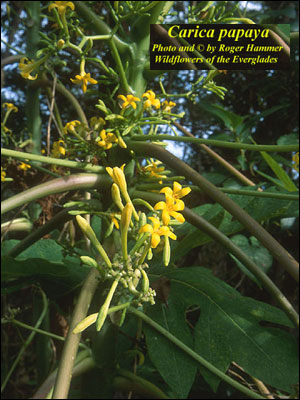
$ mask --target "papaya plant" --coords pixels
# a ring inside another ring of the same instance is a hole
[[[5,2],[8,32],[13,33],[14,21],[23,20],[16,45],[5,41],[7,55],[2,64],[17,67],[10,72],[18,82],[18,106],[8,100],[3,102],[1,183],[2,187],[2,270],[4,309],[2,321],[4,335],[1,390],[8,394],[18,367],[31,355],[36,362],[31,398],[113,398],[122,393],[150,398],[188,398],[194,394],[264,398],[295,398],[298,379],[297,347],[294,334],[299,324],[299,317],[292,302],[272,277],[274,263],[294,281],[299,280],[299,267],[295,258],[270,231],[270,221],[284,221],[298,216],[298,188],[295,182],[296,167],[287,164],[285,154],[297,162],[298,140],[293,134],[275,143],[257,144],[250,135],[257,119],[232,112],[222,105],[228,89],[217,81],[224,73],[211,65],[209,71],[198,71],[197,79],[186,84],[186,91],[173,91],[167,80],[169,72],[151,70],[149,61],[150,25],[168,23],[256,23],[242,14],[240,2],[116,1],[112,2],[76,1],[30,2]],[[209,242],[221,247],[243,279],[259,288],[268,300],[245,296],[205,265],[187,261],[194,250]],[[222,187],[170,151],[170,141],[197,146],[234,180],[235,185]],[[214,139],[195,136],[180,123],[187,103],[194,104],[223,123],[229,134]],[[22,339],[18,353],[9,352],[9,335],[14,327]],[[31,321],[19,301],[31,289],[33,311]],[[216,152],[214,148],[230,149],[237,154],[234,165]],[[246,156],[250,153],[255,155],[267,173],[253,167]],[[60,335],[50,328],[54,310],[59,315]],[[276,28],[276,37],[289,47],[285,33]],[[63,341],[57,360],[49,362],[56,346]],[[201,100],[203,93],[210,93],[215,101]],[[254,179],[243,173],[246,168],[252,168]],[[209,200],[205,205],[198,201],[204,194]],[[181,21],[181,6],[189,18]],[[270,114],[283,108],[279,104]],[[63,302],[69,297],[67,311]]]

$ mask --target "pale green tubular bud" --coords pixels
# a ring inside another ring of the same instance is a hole
[[[141,272],[143,277],[142,285],[142,289],[144,293],[147,293],[149,289],[149,279],[147,274],[142,268]]]
[[[96,260],[91,257],[87,256],[81,256],[80,258],[83,263],[89,266],[93,267],[98,268],[98,264]]]
[[[127,246],[127,242],[128,230],[131,220],[132,213],[133,209],[133,207],[131,203],[127,203],[122,212],[121,219],[120,230],[121,228],[121,239],[122,251],[124,260],[128,260]]]
[[[168,236],[165,235],[165,241],[163,253],[163,257],[164,265],[167,266],[169,265],[171,251],[170,249],[170,245]]]
[[[109,307],[114,294],[116,289],[118,285],[118,281],[116,278],[113,283],[108,294],[106,299],[99,312],[96,321],[96,330],[99,331],[100,331],[104,323],[107,316]]]
[[[79,322],[73,330],[73,334],[77,334],[81,332],[87,328],[91,325],[96,322],[97,317],[98,313],[93,313],[95,314],[92,314],[83,319],[81,322]]]
[[[89,224],[84,218],[77,214],[76,219],[76,220],[78,224],[83,232],[95,247],[96,248],[108,267],[111,268],[112,266],[111,262],[102,246],[99,242],[93,230]]]
[[[123,210],[124,206],[121,199],[120,192],[118,185],[115,183],[112,184],[111,190],[112,198],[114,202],[120,210],[121,211]]]

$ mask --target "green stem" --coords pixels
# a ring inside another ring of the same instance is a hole
[[[185,163],[166,150],[156,145],[128,141],[128,147],[133,150],[138,154],[142,156],[154,157],[165,163],[176,171],[183,175],[201,189],[212,199],[224,207],[232,215],[250,232],[264,245],[284,269],[298,282],[299,280],[299,266],[295,259],[290,255],[280,243],[276,240],[254,219],[235,202],[219,190],[214,185]]]
[[[117,371],[118,375],[121,375],[121,377],[117,376],[114,380],[114,385],[117,389],[127,391],[134,391],[136,394],[144,396],[147,398],[160,399],[170,399],[162,390],[152,383],[145,379],[140,377],[133,373],[129,371],[119,368]]]
[[[32,331],[26,340],[21,349],[9,371],[6,377],[5,377],[1,386],[1,393],[2,393],[12,374],[21,358],[25,351],[32,341],[36,333],[35,331]],[[39,290],[41,291],[43,303],[43,309],[41,314],[38,320],[35,325],[35,328],[38,328],[41,324],[46,314],[47,309],[48,305],[47,299],[45,294],[40,288]]]
[[[235,149],[241,149],[257,151],[276,152],[286,152],[299,151],[299,144],[289,145],[258,145],[243,143],[238,143],[207,139],[194,138],[190,137],[175,136],[169,135],[162,134],[158,135],[134,135],[132,139],[139,141],[145,141],[150,140],[155,141],[160,140],[166,140],[182,142],[189,142],[197,144],[205,144],[212,145],[218,147],[230,148]]]
[[[95,188],[108,188],[110,182],[109,177],[105,175],[89,174],[76,174],[65,177],[55,179],[27,190],[3,201],[1,205],[1,213],[3,214],[27,203],[49,195],[68,191],[81,189],[82,190],[89,190]]]
[[[251,398],[258,399],[265,398],[260,394],[258,394],[245,387],[234,380],[218,369],[178,339],[168,331],[150,318],[142,312],[137,310],[133,307],[129,307],[129,311],[137,317],[142,319],[146,323],[164,336],[171,342],[195,360],[200,364],[206,368],[215,375],[242,393]]]
[[[98,34],[103,35],[111,35],[111,27],[106,24],[89,6],[85,5],[85,2],[81,1],[74,1],[75,6],[76,8],[76,12],[88,23],[90,28]],[[117,48],[122,54],[130,51],[130,45],[124,41],[119,38],[115,33],[112,39]]]
[[[60,341],[65,341],[66,339],[67,338],[54,334],[53,334],[47,331],[33,327],[20,321],[14,319],[11,321],[7,321],[24,328],[30,330],[33,332],[41,334]],[[88,349],[88,347],[81,343],[80,342],[79,346],[85,348],[83,349]]]
[[[126,75],[124,70],[122,62],[115,43],[112,39],[109,43],[111,48],[112,54],[114,58],[119,75],[121,84],[121,87],[125,94],[131,94],[132,91],[131,91],[127,81]]]
[[[23,152],[2,148],[1,151],[1,155],[4,156],[11,157],[24,160],[28,160],[37,161],[43,163],[62,166],[68,168],[81,169],[86,171],[90,171],[96,173],[105,173],[104,167],[100,166],[96,166],[89,163],[83,163],[75,161],[70,161],[65,159],[61,159],[32,154],[30,153]]]
[[[67,399],[71,380],[73,367],[75,358],[78,348],[80,342],[81,334],[73,334],[72,332],[76,325],[86,317],[91,301],[98,285],[98,280],[99,274],[96,268],[92,268],[89,273],[82,288],[76,305],[74,311],[63,350],[55,383],[52,398],[55,399]]]
[[[217,189],[225,193],[237,195],[242,195],[258,197],[266,198],[270,198],[282,200],[287,200],[291,201],[295,200],[299,200],[299,194],[280,193],[276,192],[261,191],[244,189],[236,189],[220,187],[217,187]],[[145,191],[162,189],[160,184],[154,184],[151,183],[138,185],[136,187],[137,190]],[[202,193],[203,191],[196,186],[190,185],[189,186],[191,189]]]

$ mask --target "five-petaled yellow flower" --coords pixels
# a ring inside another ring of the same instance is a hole
[[[152,90],[149,90],[144,93],[142,97],[146,97],[147,99],[144,103],[144,109],[152,108],[150,107],[153,106],[157,109],[161,108],[160,107],[160,100],[155,98],[156,95],[155,94]]]
[[[172,232],[168,226],[161,226],[160,224],[160,220],[154,217],[150,217],[148,218],[152,221],[152,225],[148,224],[142,226],[139,232],[141,233],[148,232],[151,234],[151,246],[152,248],[156,248],[160,242],[160,237],[163,236],[167,236],[174,240],[178,239],[177,238],[176,235]]]
[[[136,103],[137,101],[141,101],[140,100],[139,98],[134,96],[130,94],[125,97],[124,95],[118,95],[117,97],[123,100],[122,109],[122,110],[128,107],[128,106],[132,106],[135,110],[137,106]]]
[[[76,131],[76,127],[81,125],[81,122],[77,120],[73,120],[73,121],[68,122],[63,129],[64,134],[67,134],[68,132],[72,133]]]
[[[51,154],[53,158],[58,158],[61,156],[59,155],[65,156],[66,151],[64,145],[65,145],[64,141],[60,139],[60,140],[57,141],[53,143],[53,146]]]
[[[71,82],[77,84],[81,84],[83,92],[85,93],[87,89],[87,83],[96,84],[99,82],[94,79],[90,77],[90,73],[81,72],[80,75],[76,75],[75,78],[75,79],[70,78]]]
[[[100,133],[101,141],[100,138],[97,138],[96,141],[97,145],[101,147],[105,150],[107,150],[111,148],[113,143],[118,143],[118,139],[114,134],[110,132],[106,133],[106,130],[102,129]]]
[[[18,169],[26,171],[27,169],[31,168],[31,165],[27,164],[23,162],[21,162],[19,166],[18,164],[18,168],[17,166]]]
[[[170,112],[172,108],[176,106],[176,103],[175,103],[171,101],[168,102],[166,99],[162,104],[162,107],[163,111]]]
[[[31,61],[26,57],[22,57],[19,64],[19,68],[21,71],[21,76],[26,79],[33,80],[37,79],[38,75],[32,76],[29,74],[36,68],[37,68],[40,63],[34,62],[35,61]]]
[[[171,216],[181,223],[183,223],[185,220],[182,214],[178,212],[183,210],[185,205],[183,201],[178,199],[176,200],[171,196],[167,194],[165,194],[166,200],[166,202],[162,201],[158,202],[154,207],[155,210],[162,210],[162,220],[164,225],[168,225],[170,221]]]
[[[73,11],[75,8],[75,7],[73,3],[69,1],[55,1],[55,2],[49,5],[48,8],[49,13],[53,8],[57,8],[58,13],[61,15],[66,12],[67,8],[68,7],[72,9]]]
[[[189,187],[183,188],[182,187],[178,182],[174,181],[173,184],[173,190],[169,187],[165,187],[160,190],[160,193],[164,193],[169,196],[170,196],[174,199],[180,199],[185,196],[191,192],[191,190]]]
[[[18,112],[18,108],[11,103],[3,103],[2,107],[5,108],[7,108],[8,111],[11,110],[15,112]]]

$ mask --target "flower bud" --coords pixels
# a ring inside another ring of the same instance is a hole
[[[144,293],[147,293],[149,289],[149,279],[147,274],[142,268],[141,272],[143,277],[142,289]]]
[[[73,330],[73,334],[76,334],[81,332],[87,328],[95,322],[97,318],[98,313],[93,313],[95,314],[92,314],[83,319],[81,322],[79,322]]]
[[[109,307],[113,296],[116,289],[118,285],[118,281],[116,278],[113,283],[108,294],[106,299],[99,312],[96,321],[96,330],[99,331],[102,327],[104,323],[107,316]]]
[[[99,242],[93,230],[89,224],[84,218],[77,214],[76,219],[76,220],[78,224],[83,232],[95,247],[98,251],[102,257],[108,267],[111,268],[111,262],[108,257],[104,249],[100,243]]]
[[[124,206],[121,199],[120,192],[118,185],[115,183],[112,184],[111,190],[112,198],[114,202],[120,210],[121,211],[123,210]]]
[[[62,39],[61,39],[57,41],[57,45],[56,43],[58,49],[61,50],[63,47],[65,43],[66,42]]]

